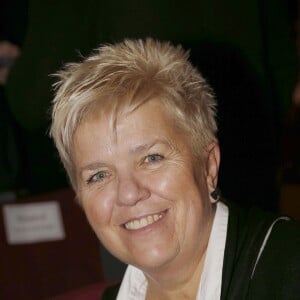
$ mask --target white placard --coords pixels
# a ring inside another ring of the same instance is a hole
[[[61,240],[65,238],[65,234],[59,203],[55,201],[20,204],[9,204],[3,206],[4,222],[7,240],[8,244],[25,244],[46,241],[50,241]]]

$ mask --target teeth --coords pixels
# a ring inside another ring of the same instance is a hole
[[[145,227],[157,221],[162,218],[162,214],[154,214],[156,215],[151,215],[140,219],[138,220],[134,220],[129,222],[125,224],[125,228],[129,230],[137,230]]]

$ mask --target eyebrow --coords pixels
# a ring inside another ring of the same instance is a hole
[[[170,143],[168,141],[161,139],[157,139],[150,143],[146,143],[141,145],[139,145],[130,150],[131,153],[140,153],[150,149],[156,145],[157,145],[161,144],[170,146]]]
[[[163,144],[161,145],[166,145],[170,146],[170,143],[166,140],[161,139],[157,139],[150,143],[148,143],[142,144],[137,146],[132,149],[130,149],[130,153],[135,154],[143,152],[149,150],[156,145]],[[107,164],[104,163],[99,161],[95,161],[97,162],[92,162],[84,166],[79,169],[79,173],[81,174],[85,171],[92,171],[103,167],[107,167]]]
[[[155,141],[151,143],[147,143],[140,145],[137,146],[130,150],[131,153],[139,153],[144,151],[147,150],[151,149],[152,147],[158,144],[160,144],[163,142],[156,140]]]
[[[102,168],[100,167],[105,167],[106,165],[104,163],[100,162],[93,162],[91,163],[90,163],[84,166],[79,169],[80,171],[80,175],[83,171],[90,170],[92,170],[90,171],[97,169]]]

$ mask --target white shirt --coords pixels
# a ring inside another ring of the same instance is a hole
[[[218,202],[207,250],[202,274],[197,294],[196,300],[215,300],[220,299],[221,294],[222,276],[224,253],[227,233],[228,217],[228,208],[224,203]],[[147,289],[147,280],[142,271],[133,266],[129,265],[127,268],[118,293],[117,300],[145,300]]]

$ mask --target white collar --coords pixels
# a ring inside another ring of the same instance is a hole
[[[198,291],[196,300],[215,299],[213,300],[220,299],[221,294],[222,276],[225,247],[227,233],[228,217],[228,208],[223,202],[218,202],[215,216],[211,233],[206,254],[203,271],[202,272],[200,284]]]
[[[218,201],[216,212],[214,219],[205,259],[204,266],[197,294],[196,300],[215,300],[220,299],[221,294],[222,276],[223,265],[225,246],[227,233],[228,215],[228,207],[223,203]],[[129,265],[123,278],[117,298],[117,300],[144,300],[146,296],[147,286],[147,280],[142,271],[133,266]]]

